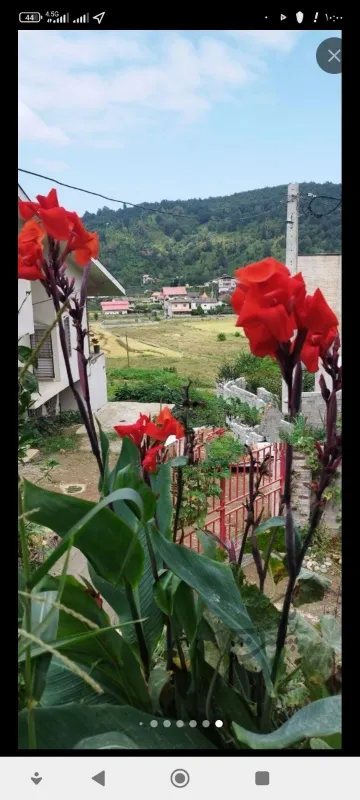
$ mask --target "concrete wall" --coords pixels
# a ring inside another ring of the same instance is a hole
[[[105,405],[107,401],[107,389],[106,368],[105,357],[104,353],[93,355],[88,363],[88,372],[90,395],[92,408],[94,412],[97,411]]]
[[[21,306],[21,310],[18,316],[18,338],[25,336],[27,334],[34,334],[34,326],[33,311],[31,299],[31,285],[30,281],[22,280],[18,280],[18,311]]]
[[[338,317],[341,327],[341,279],[342,259],[341,255],[335,254],[327,255],[303,256],[298,256],[298,264],[297,271],[302,273],[306,284],[308,294],[313,294],[316,289],[320,288],[325,298],[332,309]]]

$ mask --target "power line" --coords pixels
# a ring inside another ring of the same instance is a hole
[[[98,197],[108,201],[134,207],[149,213],[150,212],[156,214],[160,213],[177,218],[187,218],[196,219],[200,221],[196,214],[176,213],[161,209],[156,209],[132,203],[131,202],[109,197],[97,192],[85,189],[80,187],[67,184],[51,177],[42,175],[25,169],[18,168],[18,171],[23,173],[43,179],[64,187]],[[240,223],[244,219],[249,218],[253,219],[263,215],[269,213],[282,205],[287,200],[283,200],[270,208],[257,214],[249,214],[241,216]],[[219,217],[217,221],[227,221],[224,217]],[[216,217],[211,217],[211,220],[216,221]]]
[[[311,198],[308,207],[308,212],[318,219],[329,215],[335,212],[339,208],[342,203],[342,198],[325,195],[316,195]],[[328,211],[319,214],[312,210],[312,205],[316,200],[320,200],[322,199],[331,200],[336,202],[336,205]]]

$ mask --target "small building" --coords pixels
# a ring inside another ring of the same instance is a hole
[[[162,290],[163,297],[178,297],[182,296],[183,297],[187,295],[187,291],[185,286],[168,287],[167,285],[167,287],[163,287]]]
[[[163,301],[164,300],[164,296],[162,292],[153,292],[150,298],[153,303],[158,303]]]
[[[222,307],[224,305],[222,301],[217,301],[216,299],[212,299],[200,297],[199,300],[191,300],[191,310],[201,307],[205,313],[218,307]]]
[[[171,309],[172,314],[176,315],[185,314],[190,314],[191,308],[191,301],[186,298],[182,299],[175,299],[169,298],[169,305]]]
[[[217,284],[219,294],[226,294],[232,292],[236,287],[237,282],[235,278],[225,274],[219,278],[213,281],[213,283]]]
[[[104,301],[100,303],[102,311],[105,315],[110,315],[127,314],[130,310],[130,304],[128,300],[114,300],[110,301]]]

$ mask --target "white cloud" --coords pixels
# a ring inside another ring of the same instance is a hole
[[[34,140],[39,140],[51,142],[57,145],[64,145],[68,143],[69,139],[60,128],[56,126],[48,125],[23,102],[19,100],[18,107],[18,129],[19,139]]]
[[[260,48],[272,49],[285,53],[289,53],[295,44],[297,39],[302,34],[298,31],[280,30],[257,30],[253,31],[249,30],[232,30],[225,33],[241,42],[250,42]]]
[[[43,167],[45,167],[53,172],[62,172],[68,169],[69,165],[63,161],[56,161],[50,160],[43,158],[39,157],[35,158],[35,162]]]
[[[184,122],[193,122],[218,102],[236,102],[238,92],[245,85],[258,79],[266,69],[264,54],[270,47],[286,54],[293,44],[293,31],[252,31],[202,32],[196,39],[185,32],[156,31],[156,47],[154,43],[154,32],[137,31],[121,32],[62,32],[53,30],[24,32],[19,33],[19,94],[22,108],[20,122],[22,138],[41,139],[64,145],[68,140],[87,146],[102,146],[106,140],[109,146],[123,146],[123,135],[160,120],[159,115],[170,112]]]

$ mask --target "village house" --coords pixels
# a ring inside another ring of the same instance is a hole
[[[236,280],[234,277],[224,274],[219,278],[213,281],[213,284],[217,284],[219,294],[224,294],[231,293],[236,287]]]
[[[116,315],[121,314],[126,315],[132,308],[128,300],[112,300],[110,301],[104,301],[100,303],[102,311],[106,316],[111,315]]]
[[[39,393],[34,394],[31,413],[39,416],[77,409],[70,387],[60,343],[59,330],[56,325],[40,351],[34,371],[39,383]],[[34,349],[47,329],[53,322],[55,315],[52,299],[48,297],[42,284],[38,281],[18,280],[18,334],[19,344]],[[107,389],[104,353],[93,353],[91,343],[85,337],[85,353],[88,358],[88,371],[90,395],[93,410],[97,411],[107,403]],[[125,293],[124,289],[98,259],[92,259],[87,288],[88,297],[111,296]],[[66,335],[69,358],[76,389],[81,393],[76,345],[76,333],[69,316],[66,312],[62,317]],[[82,270],[70,255],[66,260],[68,277],[75,279],[74,293],[79,295],[82,277]],[[30,199],[18,185],[18,199],[26,202]],[[89,329],[87,306],[84,318],[84,326]],[[18,227],[20,231],[24,223],[18,214]]]

